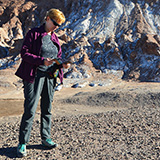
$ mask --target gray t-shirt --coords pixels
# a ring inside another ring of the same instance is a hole
[[[47,35],[42,38],[42,43],[40,55],[45,58],[50,58],[52,59],[57,58],[58,50],[57,46],[51,41],[51,35]],[[53,62],[53,64],[49,66],[41,65],[38,67],[39,70],[44,71],[48,71],[54,64]]]

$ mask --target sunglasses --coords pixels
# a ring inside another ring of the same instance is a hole
[[[57,22],[50,18],[54,25],[60,27],[60,23],[59,25]]]

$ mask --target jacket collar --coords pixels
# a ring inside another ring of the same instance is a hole
[[[42,35],[43,36],[47,35],[47,32],[45,30],[45,22],[44,24],[40,26],[40,31]],[[56,34],[55,36],[54,31],[51,36],[52,41],[53,41],[57,42],[56,38]]]

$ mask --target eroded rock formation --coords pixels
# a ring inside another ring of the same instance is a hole
[[[44,23],[44,18],[46,11],[53,7],[61,9],[65,14],[67,19],[65,24],[55,33],[59,36],[63,51],[63,58],[70,59],[74,65],[65,73],[66,77],[75,78],[75,71],[78,78],[89,78],[95,70],[100,70],[105,73],[109,70],[121,71],[122,73],[120,78],[144,81],[160,81],[160,12],[159,14],[160,4],[159,0],[149,1],[151,0],[144,0],[140,1],[136,0],[118,0],[108,1],[88,0],[84,1],[80,0],[74,1],[70,0],[54,1],[47,1],[42,0],[40,1],[34,0],[30,1],[18,0],[0,0],[0,65],[1,69],[4,69],[18,63],[20,58],[19,54],[23,39],[27,31],[31,28]]]

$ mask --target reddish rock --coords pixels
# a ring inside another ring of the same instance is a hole
[[[137,58],[138,53],[135,51],[133,51],[132,53],[131,51],[130,58],[132,61],[135,60],[136,56]]]
[[[0,6],[0,17],[4,12],[4,11],[3,7]]]
[[[100,49],[101,47],[100,43],[97,41],[95,41],[94,44],[94,48],[96,49]]]
[[[144,35],[140,38],[142,39],[139,39],[137,43],[136,48],[141,48],[144,54],[146,54],[160,56],[160,45],[154,37],[154,35],[151,35],[147,34],[149,35]]]

